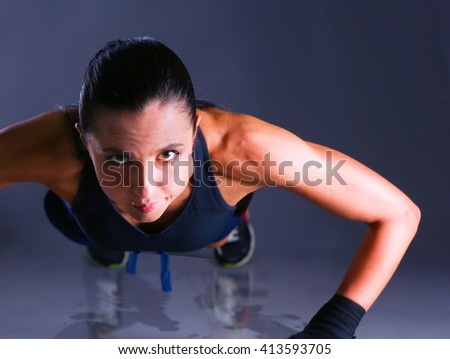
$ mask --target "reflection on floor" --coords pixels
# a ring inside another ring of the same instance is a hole
[[[322,304],[331,296],[345,270],[345,265],[327,255],[305,256],[256,256],[248,266],[238,269],[217,268],[212,259],[205,259],[171,256],[171,264],[173,292],[163,293],[159,280],[159,257],[149,253],[142,254],[138,264],[138,272],[134,277],[123,270],[110,270],[93,266],[89,261],[83,248],[68,242],[30,242],[25,251],[24,240],[19,238],[16,242],[9,242],[0,249],[0,286],[2,294],[0,298],[0,338],[285,338],[301,329]],[[450,274],[448,269],[414,267],[406,263],[402,265],[383,294],[363,320],[357,332],[358,338],[450,338]]]
[[[83,266],[83,280],[86,299],[86,311],[70,315],[71,323],[55,334],[55,338],[145,338],[149,337],[178,338],[265,338],[276,337],[285,338],[305,325],[298,316],[289,313],[263,314],[263,308],[269,297],[269,290],[255,286],[252,267],[235,270],[219,268],[213,265],[211,261],[195,259],[177,258],[179,263],[172,258],[173,286],[173,293],[164,293],[160,288],[158,268],[153,271],[139,271],[137,276],[131,276],[120,270],[111,270],[94,267],[86,259]],[[157,262],[158,257],[150,255],[145,259]],[[196,267],[199,261],[203,262],[199,271]],[[192,267],[191,274],[188,267]]]

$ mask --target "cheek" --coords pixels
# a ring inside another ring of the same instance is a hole
[[[94,160],[94,165],[97,178],[100,185],[103,191],[111,200],[115,201],[119,201],[126,197],[128,189],[125,185],[124,187],[123,177],[121,169],[114,166],[109,166],[104,163],[98,162]]]
[[[164,170],[165,173],[162,187],[166,192],[170,192],[174,196],[178,195],[183,192],[183,191],[189,183],[189,180],[192,174],[192,166],[188,166],[190,162],[188,156],[184,159],[182,158],[169,164]]]
[[[188,156],[184,156],[186,157],[181,157],[177,160],[172,162],[169,169],[171,178],[173,182],[177,185],[182,187],[186,187],[193,172],[193,166],[191,158]]]
[[[124,188],[123,186],[111,187],[106,186],[102,186],[102,191],[106,194],[108,198],[115,202],[122,202],[126,201],[129,196],[128,194],[129,190],[129,188]]]

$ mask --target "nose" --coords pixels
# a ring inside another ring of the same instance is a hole
[[[159,187],[162,183],[162,171],[154,165],[153,161],[147,161],[143,162],[138,162],[130,167],[131,186],[135,195],[142,200],[146,200],[150,201],[155,198]]]

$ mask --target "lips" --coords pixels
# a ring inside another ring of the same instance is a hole
[[[133,204],[133,207],[138,211],[141,213],[149,213],[155,209],[158,205],[160,202],[160,200],[147,204],[143,204],[139,205]]]

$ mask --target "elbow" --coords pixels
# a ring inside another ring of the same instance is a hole
[[[408,208],[404,211],[406,212],[404,220],[407,227],[406,231],[410,233],[409,238],[409,244],[413,241],[418,230],[421,219],[421,213],[420,209],[417,205],[412,202],[406,207]]]
[[[418,229],[421,219],[421,210],[416,204],[412,202],[399,206],[396,220],[406,226],[412,233],[411,240],[413,239]]]
[[[411,201],[410,203],[406,205],[406,209],[405,210],[408,223],[410,223],[417,229],[420,223],[421,219],[421,211],[419,207],[413,202]]]
[[[413,209],[412,209],[416,223],[417,227],[419,226],[421,219],[421,211],[419,207],[415,204],[413,202]]]
[[[394,228],[401,229],[404,234],[408,233],[407,237],[412,241],[418,229],[421,219],[421,213],[420,209],[416,204],[411,201],[406,202],[408,203],[403,202],[390,207],[389,210],[384,213],[383,217],[376,221],[371,223],[374,227],[385,226],[385,228]]]

